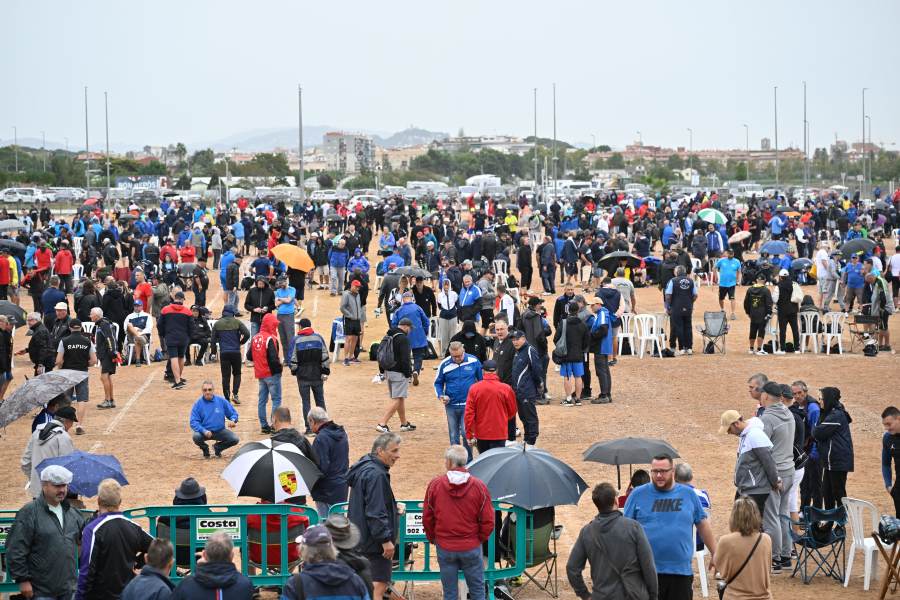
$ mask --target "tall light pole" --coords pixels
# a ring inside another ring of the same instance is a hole
[[[776,159],[775,163],[776,171],[776,198],[778,194],[779,176],[779,160],[778,141],[777,118],[777,85],[774,89],[774,96],[775,138],[775,143]]]
[[[106,137],[106,160],[107,182],[107,197],[109,196],[110,180],[110,162],[109,151],[108,128],[108,105],[107,92],[104,92],[105,102],[105,115]]]
[[[534,186],[533,205],[536,205],[537,200],[538,162],[537,114],[536,89],[534,87],[534,162]]]
[[[86,172],[86,181],[87,183],[86,194],[87,199],[87,194],[90,190],[90,172],[89,149],[88,120],[87,85],[85,88],[85,115],[86,137],[86,152],[85,156]]]
[[[596,139],[594,134],[591,134],[593,146],[592,146],[595,150],[596,148]]]
[[[807,145],[806,126],[807,122],[806,107],[806,82],[803,82],[804,86],[804,189],[808,187],[808,150]]]
[[[43,164],[43,170],[46,171],[46,158],[45,137],[45,132],[41,130],[42,136],[42,142]]]
[[[304,167],[303,146],[303,142],[302,138],[303,134],[302,117],[302,88],[300,84],[298,84],[298,100],[299,122],[299,143],[300,165],[299,169],[300,185],[300,201],[302,204],[305,200],[305,176]]]
[[[553,85],[553,156],[552,160],[553,172],[553,183],[554,201],[556,197],[557,187],[557,165],[558,159],[557,155],[556,132],[556,123],[555,100],[555,82]]]
[[[15,142],[14,140],[15,150],[15,170],[17,174],[18,172],[18,161],[17,159],[18,155],[17,132],[17,127],[15,126],[11,126],[14,130],[14,136]]]
[[[868,160],[868,171],[867,186],[870,191],[872,188],[872,162],[870,157],[869,159],[869,151],[866,144],[864,139],[864,149],[866,156]],[[867,114],[865,118],[868,120],[869,131],[868,134],[868,141],[871,145],[871,119]]]
[[[746,139],[747,157],[746,181],[750,181],[750,160],[749,137],[749,130],[748,126],[744,123]]]
[[[643,150],[642,139],[642,135],[640,131],[638,131],[639,139],[639,145],[640,147],[639,152],[641,160],[641,165],[643,165],[642,150]]]
[[[692,156],[693,158],[692,149],[692,131],[689,127],[687,130],[690,132],[690,136],[689,157],[689,170],[691,177],[691,185],[693,181]]]
[[[862,162],[863,188],[865,184],[866,167],[865,169],[866,161],[866,152],[865,154],[866,147],[865,106],[865,91],[869,88],[863,88],[862,93],[862,112],[863,116],[862,125],[863,126],[862,133]],[[864,198],[864,189],[859,196]]]

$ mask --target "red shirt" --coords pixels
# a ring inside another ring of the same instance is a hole
[[[193,263],[195,258],[196,252],[195,247],[188,245],[181,249],[181,263]]]
[[[52,256],[53,257],[52,253],[49,249],[43,250],[40,249],[35,252],[34,258],[38,269],[45,269],[49,270],[51,267]]]
[[[464,423],[466,434],[469,438],[475,438],[485,440],[493,440],[506,439],[507,433],[507,422],[517,414],[517,406],[514,392],[510,386],[499,381],[497,373],[484,373],[483,381],[473,384],[469,389],[465,412]]]
[[[160,256],[160,262],[164,262],[166,254],[172,257],[173,262],[178,263],[179,258],[177,249],[170,243],[168,243],[161,249]]]
[[[151,283],[146,282],[136,286],[134,293],[134,299],[142,302],[144,312],[150,312],[149,300],[152,296]]]
[[[72,267],[74,263],[74,259],[70,251],[66,249],[63,249],[58,252],[54,269],[56,274],[63,275],[68,275],[72,273]]]
[[[0,260],[0,285],[8,285],[10,282],[10,266],[8,260]]]

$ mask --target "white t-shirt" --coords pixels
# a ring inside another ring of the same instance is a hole
[[[871,258],[873,262],[873,266],[880,272],[884,272],[883,266],[881,260],[878,256],[873,255]]]
[[[887,267],[891,269],[892,275],[896,277],[900,277],[900,254],[893,254],[887,261]]]
[[[823,248],[817,252],[815,261],[817,266],[817,272],[820,278],[827,273],[827,269],[829,254],[829,252]]]
[[[499,312],[505,312],[509,318],[509,322],[512,327],[514,323],[515,301],[509,294],[505,294],[500,300],[499,308]]]

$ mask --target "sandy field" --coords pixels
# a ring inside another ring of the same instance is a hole
[[[694,469],[696,486],[707,490],[712,500],[712,526],[717,537],[726,533],[734,490],[732,480],[737,438],[717,433],[721,412],[734,408],[748,415],[756,409],[745,382],[752,373],[762,372],[781,384],[803,379],[813,391],[826,386],[839,386],[852,422],[856,469],[848,479],[848,494],[874,503],[880,512],[892,513],[892,502],[884,488],[880,471],[881,410],[899,401],[891,373],[897,373],[898,357],[884,352],[874,359],[856,355],[748,356],[746,340],[749,323],[739,306],[747,287],[738,289],[738,315],[727,338],[728,354],[702,355],[699,334],[694,330],[695,355],[664,359],[623,357],[613,369],[612,404],[564,408],[557,405],[564,397],[562,378],[550,368],[551,405],[539,407],[540,431],[538,445],[573,467],[591,485],[605,481],[616,482],[615,467],[581,461],[582,452],[596,441],[631,436],[666,439]],[[187,388],[176,392],[163,380],[164,364],[121,368],[114,378],[117,409],[104,411],[95,408],[103,400],[98,369],[91,369],[91,401],[84,424],[86,435],[74,437],[76,449],[118,457],[130,482],[123,495],[124,508],[170,504],[182,479],[193,475],[206,487],[210,504],[251,503],[251,498],[236,498],[233,490],[219,475],[226,465],[225,460],[193,461],[199,450],[191,441],[189,413],[204,380],[214,381],[218,393],[221,379],[218,363],[186,368]],[[445,413],[432,388],[436,361],[425,361],[419,387],[411,386],[406,415],[419,429],[403,435],[402,458],[392,470],[392,483],[397,499],[422,499],[428,480],[442,473],[448,439]],[[325,389],[328,414],[346,429],[350,440],[351,464],[368,451],[376,434],[375,427],[388,402],[387,386],[371,383],[378,367],[365,354],[361,365],[334,364]],[[29,435],[31,419],[26,416],[6,429],[0,442],[0,507],[15,510],[28,500],[19,461]],[[771,577],[775,597],[789,599],[863,597],[862,554],[858,554],[849,588],[818,575],[808,587],[786,574]],[[561,598],[575,597],[565,578],[565,562],[579,529],[597,513],[587,492],[578,505],[557,508],[557,522],[565,526],[558,544]],[[257,414],[257,388],[250,365],[245,365],[237,432],[243,442],[262,439]],[[339,297],[330,297],[327,290],[306,291],[305,315],[328,340],[332,320],[339,316]],[[373,318],[377,295],[370,293],[365,345],[380,339],[386,330],[384,316]],[[662,295],[655,287],[637,290],[638,313],[663,311]],[[703,310],[718,310],[717,288],[701,285],[694,323],[701,323]],[[284,403],[293,410],[295,424],[303,419],[297,384],[285,372]],[[223,301],[217,272],[212,272],[208,306],[215,316],[221,316]],[[26,356],[15,357],[15,387],[34,371]],[[421,598],[436,598],[441,594],[439,582],[415,587]],[[520,598],[547,597],[532,585],[521,592]],[[28,339],[20,329],[14,342],[17,350],[25,347]],[[879,581],[868,594],[876,595],[885,565],[879,561]],[[694,578],[695,597],[701,597],[699,579]],[[896,318],[890,321],[898,345]],[[627,467],[623,469],[623,493],[627,482]],[[815,294],[815,287],[804,287],[805,293]],[[397,418],[389,426],[399,431]],[[551,314],[553,297],[547,297]]]

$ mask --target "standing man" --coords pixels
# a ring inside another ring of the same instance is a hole
[[[153,297],[152,287],[151,284],[145,281],[145,274],[143,270],[138,270],[134,272],[136,285],[135,286],[133,295],[135,300],[141,300],[143,311],[148,312],[151,310],[151,301]],[[201,306],[205,305],[205,300],[203,304],[197,303]]]
[[[468,461],[472,460],[472,450],[466,435],[464,418],[467,400],[471,386],[483,379],[482,368],[481,364],[475,356],[465,353],[462,342],[456,341],[449,345],[449,357],[444,359],[439,366],[434,388],[438,399],[444,404],[448,423],[451,444],[456,445],[461,437],[468,456]]]
[[[510,386],[499,381],[496,362],[489,360],[482,365],[484,379],[470,386],[465,410],[464,425],[469,444],[477,446],[479,455],[491,449],[504,447],[506,443],[508,422],[514,420],[518,409],[514,392]]]
[[[259,331],[262,319],[267,314],[274,313],[276,309],[274,292],[269,286],[267,277],[263,275],[258,275],[254,286],[250,289],[245,298],[244,307],[250,314],[250,334],[252,339]]]
[[[523,331],[517,330],[510,334],[516,351],[513,359],[512,372],[513,390],[516,397],[517,409],[524,428],[524,439],[526,446],[534,446],[539,433],[539,423],[536,408],[537,401],[541,399],[541,391],[543,387],[543,369],[540,357],[534,347],[529,344]]]
[[[652,550],[657,572],[658,600],[690,600],[693,596],[693,569],[692,564],[695,545],[691,528],[695,526],[710,554],[709,570],[715,572],[714,557],[716,550],[716,541],[699,499],[693,489],[675,483],[673,460],[667,453],[653,457],[651,465],[651,485],[637,486],[629,496],[625,505],[624,516],[637,521],[642,525]]]
[[[415,327],[410,319],[404,317],[396,326],[389,329],[385,337],[390,337],[393,350],[393,356],[388,366],[379,361],[379,366],[384,369],[384,376],[387,382],[390,400],[388,407],[382,419],[376,426],[376,430],[383,433],[390,433],[388,423],[396,411],[401,423],[400,431],[413,431],[417,428],[406,419],[405,408],[405,401],[408,396],[408,383],[412,374],[410,341],[408,335]]]
[[[295,322],[295,311],[294,304],[296,296],[296,290],[288,285],[287,278],[282,276],[278,278],[276,283],[277,287],[275,291],[275,301],[278,325],[278,333],[283,347],[287,348],[296,335]],[[284,367],[289,365],[289,358],[285,357]]]
[[[428,485],[423,503],[423,524],[427,540],[435,545],[438,563],[440,568],[444,600],[458,600],[458,575],[462,570],[472,600],[485,600],[485,582],[482,544],[488,540],[494,528],[494,508],[486,485],[480,480],[472,476],[465,467],[467,463],[467,450],[460,445],[451,445],[445,452],[446,473],[433,479]]]
[[[719,295],[719,303],[720,307],[724,312],[724,304],[726,296],[729,298],[731,305],[731,319],[736,320],[736,311],[735,291],[736,287],[741,284],[742,277],[741,264],[734,256],[734,251],[733,247],[729,246],[726,257],[720,259],[715,263],[715,267],[718,271]]]
[[[49,329],[41,322],[41,314],[37,312],[32,312],[27,315],[26,323],[30,331],[25,336],[31,336],[27,349],[28,356],[34,365],[34,376],[52,371],[55,366],[56,349],[52,344]]]
[[[271,395],[272,412],[281,405],[282,387],[281,378],[283,367],[279,353],[279,347],[277,338],[278,320],[274,315],[268,314],[263,319],[260,332],[251,341],[251,352],[253,357],[255,378],[259,381],[258,412],[262,435],[275,434],[274,428],[268,424],[266,413],[266,405]]]
[[[428,345],[427,334],[430,327],[430,322],[423,310],[414,303],[414,297],[411,292],[407,291],[402,294],[402,304],[393,315],[391,321],[392,327],[396,327],[404,320],[408,321],[413,325],[412,331],[408,332],[409,342],[413,354],[412,381],[414,386],[418,386],[424,352]],[[474,285],[472,289],[478,289]]]
[[[112,377],[115,373],[120,359],[118,351],[117,339],[112,330],[110,321],[103,316],[103,309],[96,307],[91,310],[90,317],[95,326],[95,344],[98,358],[101,365],[101,373],[100,378],[103,385],[105,398],[103,403],[99,404],[97,408],[104,409],[116,408],[113,396],[114,396]]]
[[[82,323],[77,319],[70,319],[69,324],[69,335],[61,340],[58,345],[56,363],[58,369],[69,369],[88,373],[88,367],[97,364],[96,346],[88,337],[82,334]],[[84,435],[83,426],[87,404],[89,401],[89,378],[85,378],[82,382],[78,383],[73,389],[74,398],[77,402],[76,435]]]
[[[223,289],[228,295],[228,304],[232,305],[237,313],[239,310],[239,293],[241,282],[241,276],[240,272],[243,255],[239,253],[236,253],[233,260],[227,266],[225,276],[225,285]]]
[[[183,305],[185,295],[181,291],[174,293],[173,302],[162,309],[156,325],[160,336],[165,338],[169,357],[175,382],[170,389],[179,390],[186,387],[186,381],[181,378],[184,366],[184,361],[190,342],[190,336],[195,328],[195,324],[191,310]]]
[[[328,257],[330,269],[330,286],[331,284],[330,296],[336,296],[339,289],[343,289],[346,270],[350,257],[350,253],[346,246],[345,240],[341,238],[336,245],[332,245],[328,252]]]
[[[345,338],[345,354],[344,365],[347,366],[352,363],[357,364],[362,364],[354,353],[357,341],[362,332],[362,315],[363,311],[359,291],[362,284],[357,280],[352,280],[350,289],[344,292],[341,298],[340,309],[343,319],[343,330]]]
[[[844,303],[851,313],[858,313],[860,309],[854,308],[854,301],[858,300],[860,307],[863,302],[863,290],[865,282],[862,263],[858,254],[853,254],[850,258],[850,262],[847,266],[844,272],[841,280],[845,289]]]
[[[214,348],[217,343],[219,348],[218,355],[222,380],[224,397],[236,405],[240,405],[239,392],[241,383],[242,347],[251,337],[246,325],[235,317],[236,308],[230,304],[226,304],[222,312],[222,318],[218,319],[211,330],[210,343]],[[232,377],[234,382],[232,388]]]
[[[307,421],[307,429],[315,434],[313,447],[320,460],[319,468],[322,474],[311,491],[320,518],[326,517],[332,505],[346,502],[348,497],[347,473],[349,468],[349,447],[347,435],[343,427],[332,422],[324,408],[317,406],[310,410]]]
[[[207,258],[205,253],[198,257],[197,262],[192,271],[192,290],[195,295],[195,304],[202,307],[206,306],[206,294],[209,287],[209,279],[206,268],[207,262]]]
[[[43,460],[50,458],[57,458],[73,451],[74,447],[73,442],[68,432],[77,421],[76,411],[70,406],[60,406],[49,422],[38,425],[33,432],[21,458],[21,468],[26,477],[30,478],[29,492],[32,498],[38,498],[41,494],[40,478],[37,473],[36,468]]]
[[[763,414],[759,417],[763,424],[763,431],[772,443],[772,454],[782,483],[781,488],[768,496],[763,515],[764,527],[772,539],[772,562],[773,572],[778,565],[783,569],[791,567],[791,550],[792,546],[789,527],[789,495],[795,473],[793,453],[795,434],[795,423],[793,415],[782,402],[782,390],[780,385],[770,380],[757,392],[763,392],[759,402],[764,409]]]
[[[42,470],[40,486],[35,491],[34,500],[26,504],[18,511],[10,528],[6,542],[8,567],[11,579],[18,584],[20,593],[27,598],[71,599],[77,588],[78,574],[78,549],[85,520],[81,513],[66,500],[68,485],[72,480],[72,473],[62,466],[52,465]]]
[[[214,440],[213,448],[216,458],[224,458],[222,451],[239,444],[239,438],[234,432],[227,430],[234,428],[238,421],[238,414],[226,399],[214,393],[214,386],[212,382],[207,381],[202,384],[202,397],[195,402],[192,408],[190,418],[190,425],[193,432],[192,441],[202,449],[202,456],[205,460],[210,458],[209,448],[205,440],[210,439]]]
[[[322,336],[314,332],[310,320],[306,318],[301,318],[299,334],[292,340],[288,353],[290,357],[290,373],[297,378],[299,392],[301,397],[304,422],[308,422],[311,404],[310,393],[314,396],[315,404],[323,410],[327,409],[324,398],[324,382],[328,380],[330,373],[330,358],[327,344]],[[308,424],[304,435],[310,436],[315,434]]]
[[[43,293],[41,301],[43,307],[44,323],[51,330],[56,319],[66,317],[68,313],[68,303],[66,294],[59,289],[60,283],[58,276],[50,276],[49,282],[49,286]],[[63,305],[64,314],[60,318],[58,312],[59,308],[59,304]]]
[[[882,411],[882,423],[886,431],[882,440],[882,473],[886,489],[893,501],[895,508],[895,516],[900,514],[900,488],[894,493],[895,485],[900,478],[900,411],[895,407],[891,406]],[[891,472],[891,461],[894,462],[896,477]]]
[[[360,529],[360,539],[356,549],[364,554],[369,561],[376,598],[381,598],[392,578],[392,561],[396,548],[399,514],[398,508],[391,486],[389,469],[400,459],[400,446],[403,440],[398,434],[387,431],[375,438],[371,453],[364,456],[349,469],[347,481],[351,489],[347,513],[348,518]],[[402,548],[399,557],[403,561]]]
[[[754,342],[757,349],[755,354],[760,356],[768,354],[763,348],[766,324],[772,314],[774,305],[771,294],[765,286],[766,275],[760,272],[756,278],[756,282],[746,293],[743,305],[745,312],[750,319],[749,348],[749,354],[754,355]]]
[[[696,284],[693,279],[685,275],[686,269],[680,265],[675,270],[675,276],[667,284],[665,294],[667,308],[666,312],[672,318],[679,347],[678,354],[682,355],[687,354],[692,356],[692,316],[693,306],[697,299],[698,295]]]
[[[512,388],[512,369],[515,350],[508,323],[505,315],[498,315],[494,325],[494,335],[493,356],[497,366],[497,376],[499,381]],[[515,443],[517,435],[516,422],[514,417],[508,421],[508,427],[507,446]]]
[[[594,317],[590,325],[589,351],[594,355],[594,365],[600,391],[599,397],[591,400],[591,404],[604,404],[611,403],[611,376],[609,368],[609,357],[613,351],[613,338],[609,312],[603,305],[602,298],[595,296],[592,300],[591,307]]]
[[[820,509],[823,507],[823,498],[821,489],[822,475],[822,464],[818,451],[817,445],[811,434],[812,428],[818,421],[820,413],[819,401],[808,393],[808,387],[803,381],[797,380],[791,386],[794,399],[804,416],[804,443],[803,450],[807,452],[809,458],[806,463],[800,486],[800,507],[813,506]]]
[[[814,260],[817,273],[817,285],[819,294],[819,300],[818,304],[820,308],[828,310],[825,298],[826,294],[833,296],[837,286],[837,280],[832,280],[827,277],[828,272],[828,265],[830,257],[830,246],[828,240],[823,240],[820,244]]]
[[[542,282],[544,289],[541,295],[551,295],[555,294],[555,277],[557,262],[555,246],[552,240],[549,236],[545,236],[544,241],[539,250],[539,265]]]

